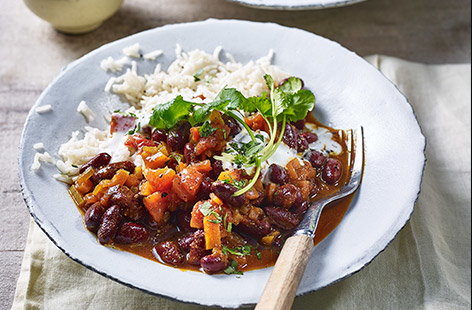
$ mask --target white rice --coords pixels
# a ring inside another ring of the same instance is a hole
[[[40,142],[41,143],[37,143],[33,145],[33,149],[37,151],[43,151],[44,149],[44,144]]]
[[[122,51],[126,56],[136,58],[140,58],[140,47],[139,43],[137,43],[130,46],[124,48]]]
[[[111,57],[107,57],[107,58],[101,61],[100,66],[103,70],[113,72],[118,72],[123,70],[124,65],[129,64],[129,58],[127,57],[123,57],[117,60],[115,60]]]
[[[48,104],[49,105],[44,105],[36,108],[35,111],[35,112],[40,114],[48,112],[52,110],[52,106]]]
[[[36,171],[38,171],[39,170],[41,166],[41,162],[45,162],[53,164],[55,163],[53,158],[51,157],[49,153],[45,152],[46,153],[40,153],[36,152],[34,157],[32,167],[31,165],[31,170]]]
[[[178,43],[175,49],[176,59],[166,70],[162,70],[161,64],[157,64],[152,74],[138,75],[137,64],[120,76],[111,78],[105,86],[105,90],[121,96],[129,102],[131,107],[128,111],[136,114],[143,125],[147,123],[154,107],[172,100],[178,95],[182,95],[185,100],[197,102],[211,102],[223,87],[236,88],[246,96],[258,96],[267,89],[263,76],[269,73],[277,83],[290,75],[270,63],[274,54],[271,50],[267,55],[257,60],[243,64],[236,62],[230,54],[224,53],[229,62],[223,63],[220,59],[223,49],[218,46],[211,54],[197,49],[186,53]],[[86,127],[82,136],[80,132],[73,132],[70,140],[61,146],[58,153],[62,160],[56,164],[62,173],[70,176],[78,173],[78,167],[100,152],[108,152],[112,157],[112,161],[132,160],[139,165],[141,158],[131,154],[124,144],[127,136],[122,133],[111,134],[106,130],[100,130],[96,128]],[[124,63],[110,57],[101,62],[102,69],[113,72],[121,71]],[[143,56],[146,60],[163,54],[159,49]],[[197,96],[205,96],[204,101]],[[198,79],[194,78],[198,73]]]
[[[157,50],[150,52],[143,55],[143,58],[147,60],[155,60],[155,59],[163,54],[163,51],[161,50]]]
[[[94,115],[93,111],[89,108],[85,101],[81,101],[78,106],[77,108],[77,112],[81,113],[85,118],[88,123],[94,120]]]

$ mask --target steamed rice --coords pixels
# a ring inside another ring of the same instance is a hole
[[[229,61],[225,63],[220,60],[221,47],[217,47],[212,54],[199,50],[184,52],[178,44],[175,49],[176,60],[164,71],[159,63],[152,74],[139,75],[137,71],[137,64],[127,69],[123,75],[111,78],[105,86],[105,90],[122,96],[129,102],[130,108],[125,112],[131,112],[136,114],[141,124],[147,124],[154,107],[172,100],[180,94],[185,100],[205,103],[211,102],[224,87],[230,87],[238,89],[246,97],[259,95],[267,89],[263,76],[268,73],[278,82],[290,75],[270,63],[274,54],[272,50],[267,55],[257,60],[243,64],[236,62],[231,55],[225,54]],[[110,153],[113,162],[131,160],[140,165],[142,159],[136,155],[131,156],[130,152],[124,144],[127,136],[123,133],[110,134],[108,130],[102,130],[86,126],[83,134],[77,131],[73,133],[69,141],[60,146],[58,154],[62,159],[55,164],[63,175],[76,175],[78,171],[77,167],[83,164],[98,153],[105,152]],[[102,61],[101,65],[102,69],[113,72],[121,71],[125,62],[117,61],[110,57]],[[140,45],[133,45],[132,49],[127,49],[126,53],[135,55]],[[152,55],[146,54],[148,58],[160,56],[159,51],[154,51]],[[206,98],[200,99],[201,94]]]

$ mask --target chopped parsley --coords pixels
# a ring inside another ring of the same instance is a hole
[[[251,254],[252,247],[249,245],[240,246],[233,248],[229,248],[224,245],[223,244],[222,250],[223,254],[228,255],[228,253],[233,255],[242,256],[246,256]]]
[[[200,212],[206,217],[212,215],[213,215],[215,219],[212,219],[208,220],[209,222],[219,224],[223,222],[221,215],[214,211],[211,203],[207,201],[200,205],[199,208]]]
[[[203,69],[198,70],[193,76],[194,78],[195,83],[196,82],[197,82],[201,80],[201,76],[203,73]]]
[[[217,128],[212,127],[209,121],[208,120],[204,122],[202,126],[199,127],[199,133],[201,137],[206,137],[212,135],[217,129]]]
[[[141,128],[141,125],[139,121],[136,126],[135,124],[135,127],[127,132],[128,135],[132,135],[138,132],[140,132]]]
[[[224,273],[227,274],[236,274],[241,275],[244,273],[238,270],[238,265],[237,261],[233,260],[231,260],[230,264],[225,270],[224,268]]]

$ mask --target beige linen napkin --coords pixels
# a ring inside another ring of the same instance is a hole
[[[426,153],[428,159],[424,176],[422,191],[412,218],[395,239],[370,265],[349,278],[327,288],[297,298],[293,308],[298,309],[412,309],[465,309],[471,306],[471,255],[471,210],[471,165],[470,123],[471,101],[471,65],[424,65],[382,56],[372,56],[367,59],[392,80],[407,97],[413,106],[428,142]],[[203,307],[176,302],[150,295],[114,282],[87,269],[69,259],[49,241],[33,222],[30,229],[13,305],[14,309],[199,309]]]

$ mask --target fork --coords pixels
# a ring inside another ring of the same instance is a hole
[[[354,193],[360,185],[362,178],[364,163],[363,129],[361,126],[354,130],[347,130],[347,150],[349,155],[350,171],[350,180],[341,190],[327,197],[313,202],[308,209],[303,219],[292,236],[287,239],[279,256],[273,270],[255,310],[275,309],[290,309],[295,297],[297,289],[309,258],[313,250],[314,246],[313,240],[318,222],[323,209],[327,205],[335,201]]]

